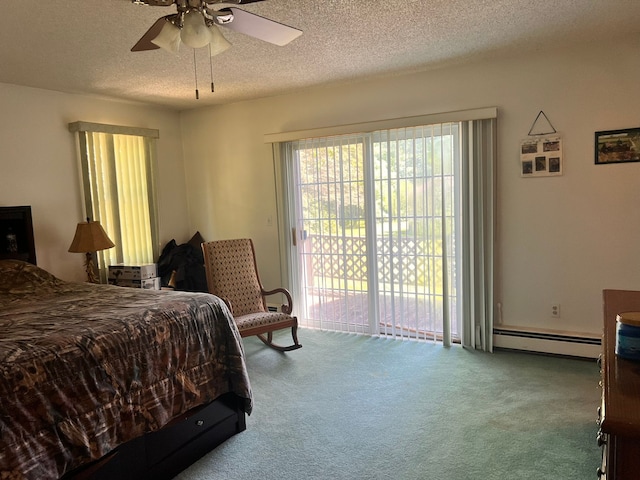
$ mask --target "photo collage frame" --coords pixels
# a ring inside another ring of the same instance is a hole
[[[521,177],[539,177],[558,176],[563,174],[563,159],[562,138],[556,134],[555,136],[531,137],[521,141],[520,148]]]

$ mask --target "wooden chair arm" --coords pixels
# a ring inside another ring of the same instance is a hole
[[[284,294],[287,300],[287,305],[281,305],[282,312],[287,314],[291,314],[293,309],[293,303],[292,298],[290,293],[287,289],[283,288],[275,288],[277,289],[267,291],[261,288],[261,293],[263,297],[273,295],[279,293]]]

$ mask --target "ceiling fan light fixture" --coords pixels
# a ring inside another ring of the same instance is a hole
[[[209,30],[211,39],[209,43],[210,47],[210,56],[214,56],[219,54],[223,52],[229,48],[231,44],[224,36],[220,30],[216,25],[210,25]]]
[[[200,48],[205,46],[211,42],[211,34],[205,23],[204,16],[197,10],[189,10],[184,17],[184,21],[180,37],[183,43],[192,48]]]
[[[165,50],[174,54],[178,54],[180,42],[180,29],[171,22],[172,21],[167,20],[161,30],[157,37],[151,40],[152,43]]]

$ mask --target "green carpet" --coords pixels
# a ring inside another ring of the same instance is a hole
[[[304,348],[284,355],[267,348],[255,338],[244,339],[248,368],[254,394],[255,409],[247,421],[247,430],[232,438],[176,477],[181,480],[290,479],[332,479],[525,480],[529,479],[580,480],[595,478],[600,452],[596,444],[596,409],[599,404],[599,374],[596,362],[505,351],[490,354],[425,343],[323,332],[303,329],[298,334]]]

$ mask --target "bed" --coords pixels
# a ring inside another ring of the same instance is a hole
[[[230,313],[220,298],[204,293],[156,291],[105,285],[82,284],[63,281],[32,264],[15,260],[0,260],[0,471],[1,479],[114,478],[170,478],[209,450],[245,428],[245,414],[251,414],[252,398],[241,340]]]

